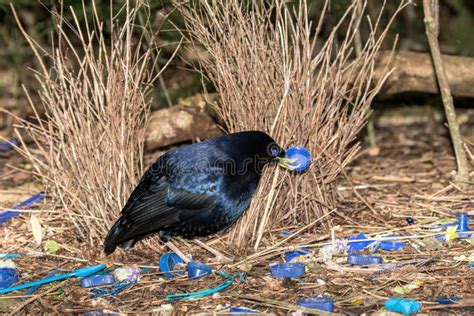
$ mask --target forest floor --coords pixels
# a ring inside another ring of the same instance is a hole
[[[164,250],[157,242],[146,242],[125,253],[121,251],[106,259],[100,256],[102,244],[90,249],[78,243],[73,234],[71,225],[64,224],[62,229],[49,229],[48,220],[61,221],[61,211],[47,220],[40,218],[43,229],[43,240],[55,240],[61,249],[50,255],[34,242],[30,221],[31,215],[55,208],[47,201],[0,226],[0,253],[20,253],[22,257],[14,260],[20,274],[20,283],[42,278],[56,268],[67,271],[101,262],[143,266],[142,277],[136,284],[114,295],[101,298],[91,298],[89,290],[81,288],[77,279],[71,279],[42,286],[31,296],[24,299],[19,291],[0,297],[0,313],[83,313],[87,311],[104,309],[124,313],[155,313],[168,311],[202,313],[225,313],[228,308],[240,306],[255,309],[265,313],[285,314],[295,310],[296,301],[303,297],[323,295],[334,299],[337,314],[386,313],[383,304],[387,297],[404,297],[420,301],[426,313],[474,313],[474,268],[469,266],[469,261],[474,261],[474,239],[455,238],[444,230],[438,231],[432,228],[442,223],[456,222],[457,212],[474,212],[474,196],[464,191],[452,182],[452,172],[455,166],[447,130],[440,121],[430,119],[426,108],[421,108],[422,115],[410,121],[393,116],[376,120],[379,154],[370,156],[366,144],[356,160],[347,169],[348,180],[342,178],[337,188],[342,200],[337,213],[331,217],[332,233],[302,233],[290,237],[277,231],[270,234],[257,256],[243,256],[220,238],[215,238],[208,243],[233,258],[235,263],[213,267],[229,274],[246,272],[245,279],[235,278],[233,284],[218,293],[197,300],[183,301],[172,304],[165,299],[165,295],[197,291],[215,287],[224,281],[222,276],[214,274],[198,280],[190,280],[184,275],[169,279],[163,277],[158,268],[158,260]],[[381,255],[386,263],[394,264],[411,263],[401,267],[383,270],[378,266],[364,267],[347,265],[347,253],[335,254],[331,260],[321,261],[320,250],[335,240],[346,239],[359,233],[372,237],[382,235],[410,236],[404,248],[394,251],[377,250],[375,255]],[[31,176],[10,167],[24,165],[16,152],[0,153],[0,207],[7,208],[42,189],[31,181]],[[290,248],[303,246],[312,249],[311,258],[306,264],[306,273],[300,278],[283,281],[270,277],[269,263],[283,261],[283,254]],[[182,241],[178,245],[198,260],[205,261],[210,255],[196,246]],[[435,300],[442,297],[458,297],[462,299],[451,305],[441,305]],[[270,250],[271,245],[286,239],[277,247]],[[433,237],[441,233],[441,241]],[[296,227],[286,230],[296,231]]]

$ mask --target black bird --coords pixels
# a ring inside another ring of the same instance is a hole
[[[290,168],[285,152],[269,135],[259,131],[246,131],[214,138],[170,151],[157,159],[145,173],[129,198],[121,213],[120,217],[110,230],[104,241],[104,252],[110,255],[117,247],[130,248],[138,241],[153,233],[158,233],[161,240],[166,243],[174,236],[180,236],[189,239],[199,236],[208,236],[228,228],[239,218],[250,203],[252,196],[256,190],[264,167],[268,163],[276,159],[283,167]]]

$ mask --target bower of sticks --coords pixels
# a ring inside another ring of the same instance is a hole
[[[95,1],[51,4],[13,2],[9,7],[0,7],[0,31],[7,44],[0,57],[0,314],[159,315],[186,314],[374,314],[474,314],[474,40],[458,29],[474,28],[474,10],[469,1],[440,3],[436,0],[410,1],[237,1],[200,0],[191,2],[113,1],[106,5]],[[177,237],[172,242],[186,256],[213,269],[201,277],[189,278],[187,264],[177,262],[165,269],[163,257],[173,251],[154,234],[127,250],[119,249],[107,257],[103,252],[104,239],[145,170],[165,152],[213,137],[246,130],[259,130],[270,134],[282,147],[305,146],[312,154],[310,167],[301,173],[267,165],[249,207],[231,228],[197,242]],[[280,264],[305,268],[298,275],[281,277],[273,269]],[[84,276],[78,269],[100,265],[100,271]],[[222,261],[209,251],[209,247],[232,260]],[[9,287],[27,284],[24,289],[8,291]],[[41,279],[41,285],[27,285]],[[9,279],[15,270],[15,281]]]

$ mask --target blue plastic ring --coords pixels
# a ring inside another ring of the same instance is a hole
[[[177,274],[183,274],[184,272],[183,270],[175,271],[175,266],[180,263],[184,263],[184,262],[177,254],[173,253],[166,253],[161,256],[159,264],[160,266],[160,272],[164,272],[164,276],[168,278],[172,278]]]

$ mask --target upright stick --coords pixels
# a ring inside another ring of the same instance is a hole
[[[469,167],[467,158],[459,128],[456,118],[456,113],[454,108],[452,95],[444,68],[438,41],[439,29],[439,0],[423,0],[424,18],[426,33],[430,48],[436,75],[445,111],[456,158],[457,165],[457,169],[456,181],[464,185],[469,183]]]

